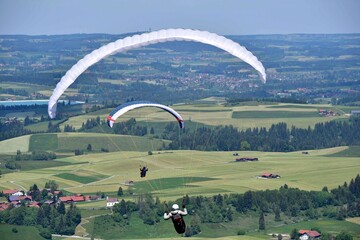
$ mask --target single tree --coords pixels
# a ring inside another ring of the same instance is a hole
[[[276,222],[281,221],[280,212],[280,210],[277,206],[274,211],[275,211],[275,221],[278,221]]]
[[[61,201],[57,209],[59,213],[63,215],[63,213],[64,215],[66,211],[65,210],[65,206],[64,202]]]
[[[119,187],[117,194],[117,196],[123,196],[123,191],[122,187]]]
[[[259,218],[259,230],[265,230],[265,223],[264,214],[262,211]]]

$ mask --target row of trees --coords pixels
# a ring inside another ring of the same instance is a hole
[[[142,126],[136,126],[136,120],[133,118],[132,118],[125,122],[123,122],[115,123],[113,129],[114,129],[114,133],[119,134],[134,135],[139,136],[143,136],[147,134],[148,132],[148,130],[146,126],[140,127]]]
[[[136,120],[132,118],[126,121],[121,121],[114,123],[113,128],[112,127],[114,134],[119,134],[141,136],[148,134],[148,128],[145,126],[138,126]],[[86,122],[82,123],[82,124],[81,128],[77,131],[87,131],[97,127],[105,128],[108,129],[104,120],[101,120],[99,116],[95,117],[97,118],[88,119]],[[69,125],[65,125],[64,130],[64,132],[75,132],[76,130],[75,128]],[[152,127],[150,130],[150,134],[154,134],[154,130]]]
[[[169,144],[168,149],[186,149],[218,151],[250,150],[261,151],[268,151],[285,152],[309,149],[316,149],[327,148],[346,145],[360,145],[360,118],[352,118],[349,122],[343,121],[333,121],[316,124],[314,128],[309,127],[305,129],[293,127],[289,129],[286,123],[273,124],[269,129],[263,128],[256,128],[239,131],[232,126],[223,126],[212,129],[207,127],[198,128],[193,131],[186,129],[179,138],[178,131],[178,127],[173,122],[167,125],[162,137],[173,141]]]
[[[31,132],[31,131],[24,128],[24,124],[21,122],[17,120],[12,120],[8,122],[1,122],[0,120],[0,141],[16,137],[24,135],[32,133]]]
[[[12,170],[19,169],[21,169],[21,164],[20,164],[16,161],[27,161],[31,160],[36,161],[43,161],[52,160],[57,158],[56,154],[52,152],[38,151],[34,151],[30,154],[24,154],[19,150],[18,150],[16,155],[15,156],[11,156],[10,159],[7,160],[5,164],[5,167]]]
[[[15,155],[14,160],[18,161],[35,160],[43,161],[56,159],[57,157],[55,153],[51,152],[39,151],[34,151],[30,153],[32,154],[25,154],[23,153],[19,150],[17,150],[17,154]]]

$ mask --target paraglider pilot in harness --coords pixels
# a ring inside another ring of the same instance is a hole
[[[166,203],[165,204],[166,209],[164,215],[164,219],[167,220],[171,218],[174,225],[175,229],[177,232],[177,233],[181,234],[185,232],[186,226],[183,216],[187,215],[187,210],[185,206],[184,199],[183,200],[182,206],[183,210],[179,210],[179,208],[178,204],[174,204],[172,205],[172,209],[169,213],[168,208],[168,207]]]
[[[146,177],[146,173],[148,170],[149,169],[145,166],[141,167],[140,165],[140,176],[141,178]]]

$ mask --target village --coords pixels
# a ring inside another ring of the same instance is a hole
[[[36,191],[41,194],[44,200],[38,201],[33,200],[34,191],[30,191],[26,192],[22,190],[14,189],[9,190],[4,190],[0,193],[4,197],[6,197],[7,201],[0,202],[0,211],[3,211],[9,208],[14,207],[19,207],[23,205],[30,207],[34,207],[39,208],[43,204],[53,205],[57,205],[62,202],[66,204],[76,203],[88,201],[93,201],[106,200],[106,206],[103,207],[111,208],[120,201],[116,198],[108,197],[103,194],[97,195],[91,195],[93,196],[87,195],[77,194],[69,196],[64,196],[60,190],[51,191],[51,189],[40,189]]]

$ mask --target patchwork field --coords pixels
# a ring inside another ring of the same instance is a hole
[[[133,192],[138,193],[151,192],[163,199],[175,199],[185,194],[194,195],[208,195],[233,192],[242,193],[248,190],[255,190],[276,189],[285,184],[305,190],[320,190],[325,186],[331,189],[355,177],[360,171],[360,156],[357,148],[338,147],[329,149],[314,151],[309,151],[309,155],[300,152],[284,153],[252,152],[238,152],[239,156],[258,157],[259,162],[236,162],[232,152],[173,151],[169,152],[163,151],[154,152],[151,156],[146,152],[126,151],[81,155],[61,159],[62,165],[47,168],[39,168],[28,171],[21,171],[3,175],[0,181],[0,188],[16,188],[20,186],[27,190],[34,183],[43,186],[47,180],[54,180],[59,183],[60,187],[70,192],[77,193],[95,193],[101,191],[114,196],[120,185],[125,191],[129,188],[123,184],[128,180],[132,180],[135,184],[132,188]],[[260,179],[256,177],[264,172],[268,172],[280,175],[281,179]],[[139,177],[139,165],[145,165],[150,169],[145,180]]]
[[[349,113],[352,108],[346,107],[333,107],[329,105],[288,104],[276,103],[269,103],[247,102],[234,106],[224,106],[224,99],[213,99],[209,98],[189,104],[177,104],[172,106],[185,120],[212,126],[225,125],[232,125],[240,129],[244,129],[256,127],[269,127],[273,124],[284,122],[290,127],[293,125],[302,128],[313,127],[316,123],[329,121],[335,119],[340,119],[349,118],[345,114]],[[131,118],[135,118],[139,122],[146,122],[150,126],[155,123],[165,123],[174,121],[172,116],[167,113],[156,108],[143,108],[131,111],[120,117],[117,121],[125,121]],[[107,116],[113,109],[104,109],[87,114],[70,118],[69,120],[60,125],[61,128],[68,124],[78,129],[87,119],[99,117],[105,121]],[[331,117],[323,117],[318,114],[318,109],[331,109],[340,115]]]
[[[89,133],[46,133],[42,134],[27,135],[3,141],[0,142],[0,153],[16,153],[18,149],[22,152],[35,151],[50,151],[64,153],[69,153],[73,154],[75,149],[78,149],[86,151],[88,144],[92,144],[92,152],[101,152],[102,148],[111,151],[155,151],[160,148],[167,145],[170,141],[158,139],[154,139],[149,137],[141,137],[124,135]]]
[[[29,151],[30,135],[27,135],[23,136],[6,140],[0,141],[0,152],[3,153],[16,153],[18,149],[19,150],[23,152],[27,152]]]

